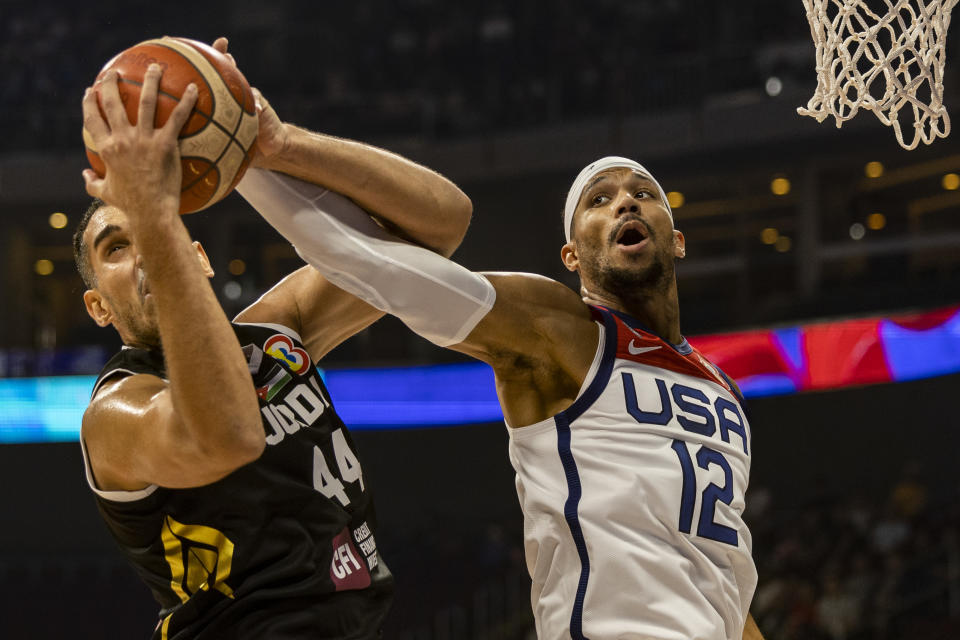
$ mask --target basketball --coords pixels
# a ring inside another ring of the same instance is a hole
[[[245,78],[224,54],[203,43],[185,38],[163,37],[142,42],[118,54],[106,64],[97,76],[98,81],[110,69],[117,70],[119,92],[130,122],[136,125],[141,88],[144,76],[150,64],[157,63],[163,68],[156,109],[155,126],[162,127],[190,82],[198,87],[197,103],[179,135],[182,172],[180,214],[191,213],[208,207],[229,194],[242,177],[252,157],[258,126],[253,93]],[[85,129],[83,133],[88,161],[99,176],[104,177],[105,166]],[[95,89],[100,100],[99,85]]]

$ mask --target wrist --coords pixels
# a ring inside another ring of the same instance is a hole
[[[153,206],[138,209],[138,213],[134,215],[128,215],[129,225],[133,235],[149,243],[161,237],[178,232],[182,229],[185,230],[179,211],[179,198],[170,198],[168,202],[158,202]]]
[[[287,158],[291,155],[292,139],[297,129],[291,124],[279,122],[274,126],[261,130],[257,144],[258,152],[251,163],[251,166],[271,170],[280,170]]]

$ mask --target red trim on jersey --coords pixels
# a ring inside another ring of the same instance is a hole
[[[632,328],[617,315],[613,314],[617,329],[617,343],[616,358],[630,361],[708,380],[719,384],[736,396],[733,390],[716,367],[710,363],[699,351],[691,346],[691,352],[686,355],[681,354],[670,344],[655,334],[639,329]]]

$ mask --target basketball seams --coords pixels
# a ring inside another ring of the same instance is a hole
[[[252,117],[241,111],[242,115],[232,133],[218,121],[211,121],[214,127],[218,129],[227,136],[226,142],[216,159],[206,171],[194,180],[183,187],[182,191],[187,191],[191,189],[204,179],[212,170],[217,170],[219,175],[218,164],[234,144],[241,149],[242,155],[246,158],[252,148],[252,145],[246,146],[238,140],[236,133],[240,128],[245,118]],[[232,189],[236,176],[230,177],[228,181],[223,180],[222,174],[216,192]],[[193,156],[188,156],[183,159],[188,159]],[[197,158],[208,161],[206,158]]]
[[[207,119],[205,124],[198,129],[187,135],[193,136],[202,132],[209,124],[213,123],[213,115],[195,107],[193,111]],[[177,104],[182,98],[158,88],[158,98],[165,97],[173,100]],[[124,84],[129,84],[134,86],[141,87],[143,83],[135,80],[119,77],[117,83]]]
[[[171,46],[168,42],[161,40],[148,40],[141,45],[152,45],[172,51],[178,55],[189,64],[196,71],[196,75],[202,80],[206,87],[211,99],[210,113],[207,123],[197,131],[189,135],[196,135],[203,131],[209,123],[215,119],[217,110],[216,92],[208,79],[209,74],[205,73],[194,61],[191,57],[185,54],[181,47],[187,48],[181,43],[177,43],[181,46]],[[197,112],[202,114],[203,112],[194,108]],[[216,71],[212,66],[211,64],[211,70]],[[209,64],[205,58],[202,59]],[[216,77],[220,77],[218,72]]]
[[[246,91],[240,86],[240,91],[242,98],[242,103],[230,89],[230,83],[221,71],[216,62],[209,57],[207,52],[197,47],[190,43],[178,38],[171,38],[174,40],[186,46],[188,46],[198,53],[211,65],[226,88],[227,92],[242,112],[251,115],[255,115],[255,110],[252,104],[252,92]],[[246,105],[249,98],[251,101],[251,110],[248,111]],[[239,79],[245,80],[237,68],[235,71],[240,77]]]
[[[211,159],[192,156],[185,156],[180,160],[202,160],[209,166],[192,181],[182,186],[181,193],[188,193],[210,175],[212,171],[216,171],[217,185],[207,200],[208,203],[216,202],[225,195],[224,181],[217,164],[231,144],[232,136],[216,119],[219,94],[208,79],[215,76],[226,89],[225,93],[232,95],[217,67],[198,50],[192,46],[176,39],[147,41],[143,44],[154,44],[172,51],[177,54],[189,63],[203,79],[211,99],[210,117],[199,131],[192,133],[189,137],[196,136],[206,129],[211,123],[227,135],[227,140],[215,159]],[[243,110],[241,107],[240,111],[242,119]]]
[[[253,93],[241,72],[219,58],[215,50],[187,39],[166,37],[145,41],[113,57],[101,73],[112,66],[125,69],[126,75],[136,77],[144,73],[147,64],[155,61],[170,69],[173,88],[183,88],[187,82],[194,82],[201,87],[201,100],[207,108],[194,108],[187,122],[200,118],[199,127],[193,131],[180,131],[179,140],[185,180],[181,187],[181,214],[201,210],[225,197],[236,185],[252,158],[258,126]],[[181,99],[169,90],[158,89],[158,114],[166,114]],[[131,96],[140,92],[144,80],[124,78],[122,72],[119,81],[125,86],[122,95]],[[104,169],[97,150],[91,147],[84,130],[84,140],[91,164],[102,175]],[[136,113],[130,115],[127,105],[129,119],[136,119]],[[121,60],[128,53],[133,57]]]
[[[175,52],[185,59],[201,76],[209,89],[212,103],[210,118],[201,130],[211,123],[228,137],[215,160],[211,161],[206,158],[198,158],[210,163],[208,167],[192,181],[183,186],[181,192],[188,192],[207,178],[215,170],[217,178],[217,186],[208,201],[215,202],[223,198],[233,186],[236,176],[222,176],[219,169],[219,162],[227,153],[233,144],[237,144],[245,159],[250,149],[239,142],[236,135],[246,119],[250,115],[230,90],[229,84],[214,61],[210,60],[202,50],[187,42],[174,38],[167,40],[147,41]],[[239,111],[232,131],[217,119],[217,108],[222,100],[221,94],[229,95]],[[215,75],[221,85],[215,88],[207,78]],[[247,98],[246,91],[242,91],[245,103]],[[188,156],[182,159],[188,160],[192,157]],[[197,135],[199,131],[190,136]]]

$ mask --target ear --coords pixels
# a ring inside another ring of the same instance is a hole
[[[683,233],[678,230],[674,229],[673,234],[674,247],[673,252],[675,257],[681,259],[685,257],[685,239]]]
[[[208,257],[199,241],[193,241],[193,245],[196,251],[205,275],[209,278],[213,278],[214,274],[214,270],[213,270]]]
[[[96,323],[99,327],[105,327],[112,323],[112,312],[109,307],[108,303],[98,291],[94,289],[87,289],[83,295],[83,300],[88,314]]]
[[[561,251],[561,258],[566,268],[572,272],[578,272],[579,266],[579,258],[577,254],[576,244],[572,241],[562,246]]]

